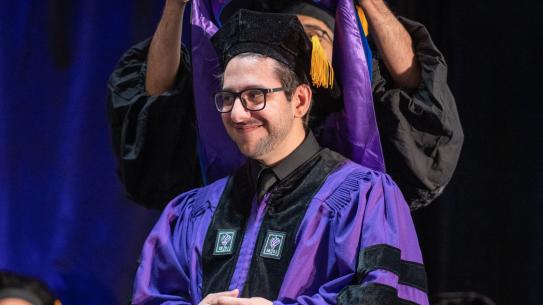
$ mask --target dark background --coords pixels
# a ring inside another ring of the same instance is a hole
[[[115,174],[105,110],[106,85],[108,76],[120,56],[128,47],[152,34],[161,11],[162,1],[142,0],[65,0],[31,1],[0,1],[0,269],[8,269],[37,276],[45,280],[60,296],[65,304],[124,304],[128,298],[142,242],[157,216],[156,212],[148,211],[126,200]],[[543,120],[541,68],[543,9],[540,1],[518,1],[506,4],[493,1],[398,0],[390,2],[396,12],[426,24],[436,43],[445,55],[449,66],[449,83],[456,98],[465,134],[465,143],[455,176],[441,198],[427,208],[414,213],[428,272],[431,294],[450,291],[475,291],[487,295],[500,305],[543,304],[543,139],[540,124]]]

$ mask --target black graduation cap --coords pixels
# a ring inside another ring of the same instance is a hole
[[[240,9],[231,18],[227,20],[219,30],[211,39],[223,69],[231,59],[237,55],[244,53],[257,53],[274,59],[288,66],[303,80],[310,80],[315,87],[332,87],[334,82],[333,70],[316,36],[310,41],[307,37],[301,24],[297,17],[291,14],[279,14],[258,12],[244,9]]]

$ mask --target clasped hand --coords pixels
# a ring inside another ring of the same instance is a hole
[[[239,293],[239,289],[233,289],[235,290],[222,292],[208,294],[198,305],[272,305],[272,302],[264,298],[259,297],[245,298],[238,298]]]

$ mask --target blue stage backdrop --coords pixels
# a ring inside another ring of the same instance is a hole
[[[133,43],[151,34],[161,10],[162,1],[155,2],[87,0],[60,0],[40,1],[18,0],[1,2],[0,9],[0,269],[7,269],[36,276],[46,281],[62,299],[64,304],[93,305],[126,304],[131,292],[131,287],[142,242],[158,215],[127,201],[116,176],[105,107],[107,78],[122,53]]]

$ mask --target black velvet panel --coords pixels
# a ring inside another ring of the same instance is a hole
[[[295,248],[294,238],[309,203],[331,172],[345,161],[344,157],[327,149],[323,149],[288,176],[273,187],[270,193],[269,201],[256,243],[246,283],[242,293],[243,297],[263,297],[271,300],[276,299],[282,282]],[[255,191],[250,182],[250,171],[248,166],[244,166],[230,179],[218,205],[207,233],[203,248],[203,280],[202,295],[227,290],[236,266]],[[215,244],[217,239],[218,230],[236,230],[236,238],[231,255],[214,255]],[[269,232],[285,233],[280,257],[262,256],[262,248]]]
[[[339,305],[398,305],[397,291],[395,288],[380,284],[373,283],[366,285],[354,285],[345,287],[338,295],[337,300]]]
[[[426,273],[424,265],[418,263],[405,261],[401,261],[400,274],[399,283],[417,288],[425,292],[429,291],[428,290],[427,285],[427,280]]]
[[[344,157],[327,149],[323,150],[279,183],[271,190],[271,194],[265,217],[261,226],[252,260],[248,278],[242,293],[243,297],[261,297],[272,300],[277,298],[284,277],[295,249],[295,237],[302,219],[311,200],[318,191],[330,173],[337,167],[345,161]],[[268,231],[286,232],[281,259],[260,256]]]
[[[211,39],[222,66],[224,68],[231,59],[237,55],[248,52],[261,54],[274,59],[286,65],[294,71],[302,79],[308,79],[310,67],[312,46],[304,31],[303,27],[296,16],[291,14],[284,14],[280,15],[276,14],[264,13],[241,9],[225,22],[219,30]]]
[[[398,299],[398,305],[418,305],[420,304],[411,301],[399,298]]]
[[[365,248],[360,251],[357,272],[360,281],[370,272],[376,269],[383,269],[394,273],[400,276],[400,258],[401,252],[400,250],[389,245],[381,244]]]
[[[386,285],[375,283],[357,286],[354,285],[345,287],[337,296],[338,305],[409,305],[420,305],[414,302],[397,297],[397,290],[394,288]]]
[[[360,283],[369,272],[378,269],[386,270],[394,273],[399,276],[399,283],[419,289],[427,293],[427,283],[424,265],[413,262],[401,260],[401,251],[398,249],[389,245],[381,244],[365,248],[360,251],[357,269],[357,282]]]
[[[211,224],[207,232],[203,247],[202,261],[203,271],[203,280],[202,295],[205,296],[210,293],[218,292],[227,290],[236,265],[250,208],[253,193],[248,179],[246,167],[244,165],[237,173],[234,177],[230,178],[221,198],[216,210]],[[231,255],[214,255],[215,244],[217,239],[218,230],[236,230],[236,236]],[[235,202],[238,204],[231,204]]]

